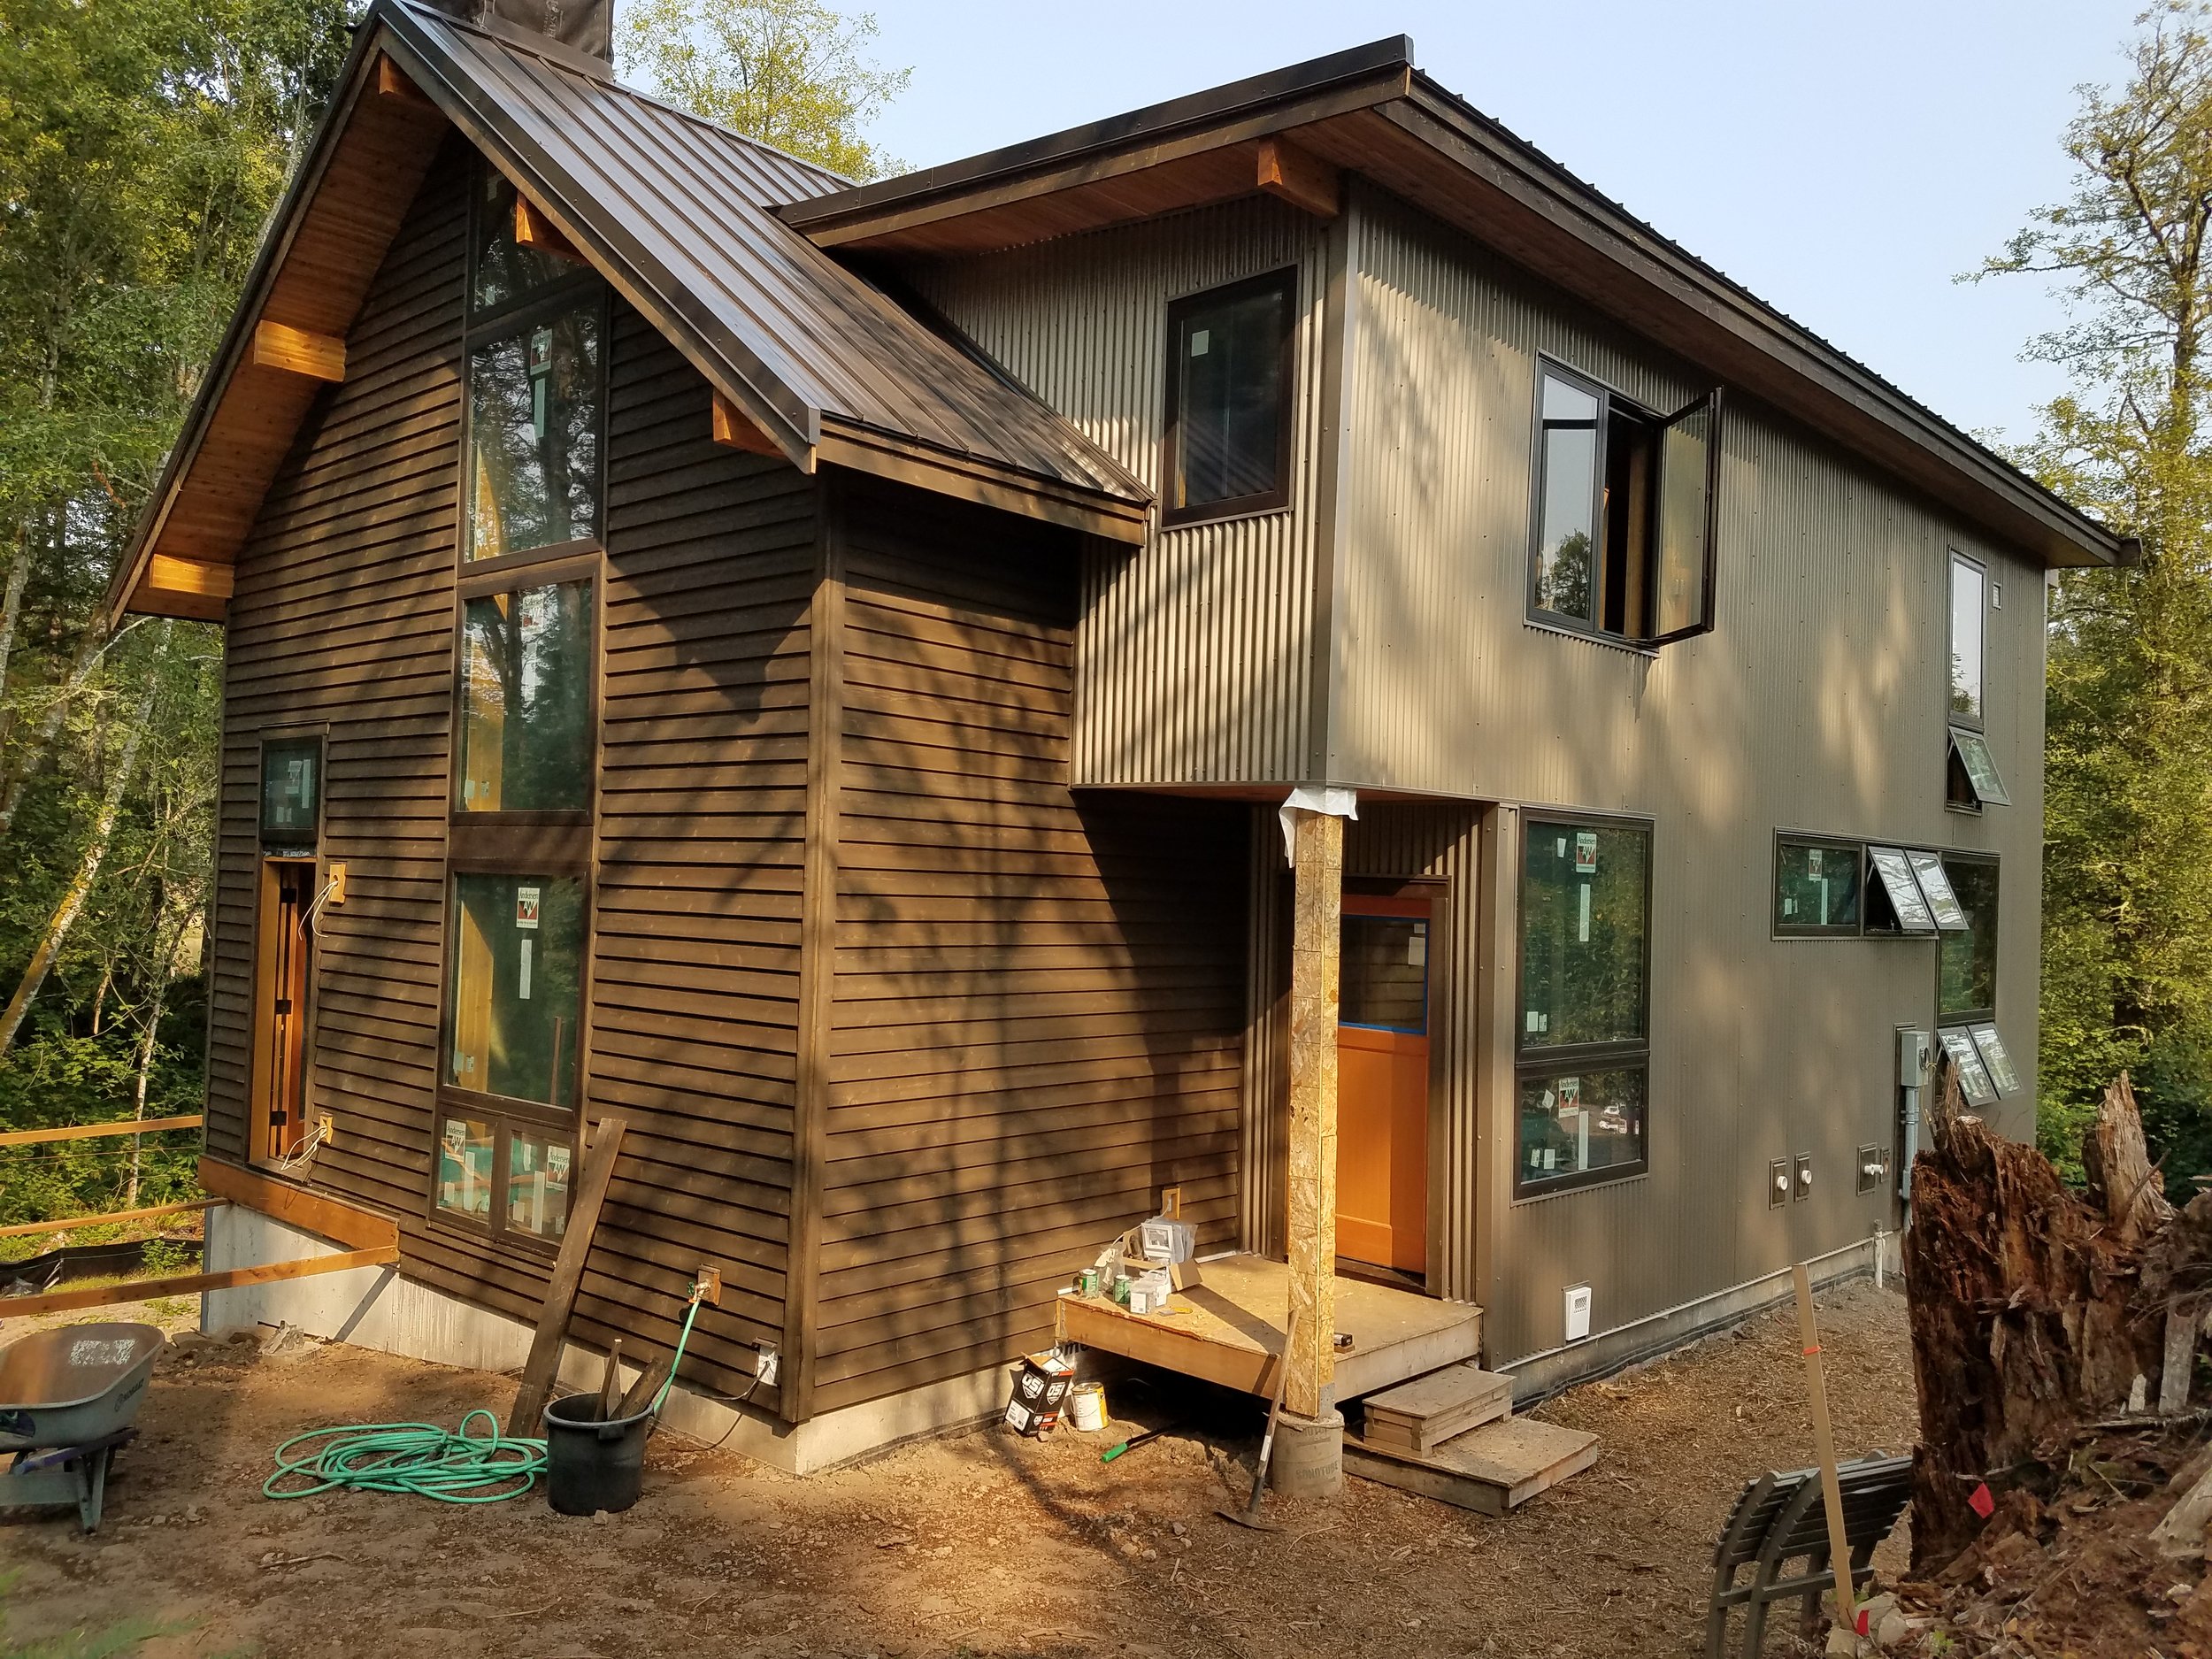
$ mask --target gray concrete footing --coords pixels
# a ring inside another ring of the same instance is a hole
[[[1284,1409],[1277,1424],[1270,1483],[1279,1494],[1287,1498],[1313,1498],[1333,1496],[1341,1490],[1344,1476],[1344,1418],[1332,1408],[1317,1417],[1308,1418]]]

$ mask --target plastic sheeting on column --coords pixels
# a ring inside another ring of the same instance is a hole
[[[1284,839],[1286,865],[1295,865],[1294,811],[1301,810],[1333,817],[1357,819],[1356,792],[1350,788],[1335,787],[1300,786],[1290,792],[1279,811]]]

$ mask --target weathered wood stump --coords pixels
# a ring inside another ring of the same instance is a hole
[[[2080,1425],[2124,1412],[2140,1379],[2154,1398],[2163,1361],[2168,1306],[2185,1279],[2202,1277],[2201,1243],[2212,1242],[2212,1205],[2200,1226],[2175,1227],[2144,1148],[2140,1125],[2124,1079],[2113,1088],[2092,1134],[2099,1180],[2093,1199],[2067,1190],[2053,1165],[2032,1147],[2006,1140],[1960,1110],[1956,1081],[1947,1064],[1932,1141],[1916,1161],[1905,1258],[1922,1431],[1915,1467],[1912,1563],[1916,1573],[1938,1571],[1976,1538],[1984,1522],[1969,1502],[1979,1486],[2048,1496],[2068,1442]],[[2155,1261],[2160,1284],[2146,1295],[2146,1263]],[[2185,1256],[2170,1260],[2170,1240]]]

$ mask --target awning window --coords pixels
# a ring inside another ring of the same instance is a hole
[[[1971,921],[1956,896],[1939,853],[1914,848],[1906,853],[1938,930],[1947,933],[1970,932]]]
[[[1967,1027],[1983,1061],[1992,1085],[1998,1094],[2010,1094],[2020,1087],[2019,1079],[1995,1025],[1984,1022]]]
[[[1945,1027],[1939,1035],[1957,1070],[1963,1096],[1970,1105],[1985,1106],[1996,1102],[1998,1095],[1972,1034],[1964,1026]]]
[[[1954,726],[1949,728],[1952,752],[1977,804],[2012,805],[1995,764],[1987,740],[1981,733]]]
[[[1874,874],[1871,885],[1886,899],[1890,917],[1870,916],[1868,925],[1870,931],[1891,931],[1881,926],[1883,919],[1890,922],[1894,932],[1932,937],[1937,931],[1936,920],[1915,876],[1913,864],[1904,850],[1893,847],[1870,846],[1866,852]]]

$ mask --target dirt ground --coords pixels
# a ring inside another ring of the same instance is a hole
[[[997,1428],[910,1447],[856,1468],[800,1481],[663,1433],[650,1446],[643,1499],[623,1516],[560,1517],[538,1495],[469,1509],[363,1492],[277,1503],[260,1493],[278,1442],[307,1426],[351,1420],[456,1423],[471,1406],[504,1411],[514,1381],[305,1340],[173,1347],[162,1360],[134,1443],[119,1458],[102,1532],[87,1539],[63,1511],[0,1511],[1,1656],[44,1640],[59,1654],[466,1656],[470,1659],[633,1659],[680,1655],[951,1659],[957,1655],[1617,1655],[1699,1652],[1713,1538],[1746,1478],[1813,1461],[1793,1315],[1786,1307],[1637,1371],[1567,1393],[1535,1414],[1601,1435],[1600,1463],[1504,1519],[1487,1518],[1354,1479],[1333,1501],[1269,1502],[1284,1530],[1268,1536],[1229,1525],[1212,1511],[1245,1493],[1260,1414],[1250,1402],[1167,1383],[1110,1390],[1110,1430],[1025,1442]],[[1823,1297],[1823,1334],[1839,1450],[1845,1456],[1909,1446],[1915,1414],[1903,1298],[1861,1281]],[[1102,1465],[1098,1454],[1136,1428],[1176,1423],[1181,1431]],[[188,1331],[192,1315],[175,1303],[102,1311]],[[165,1631],[134,1651],[98,1640],[132,1620]],[[1901,1569],[1902,1540],[1892,1540],[1877,1565]],[[1778,1631],[1770,1654],[1796,1650]]]

